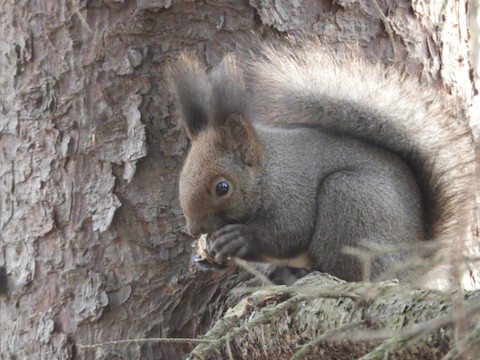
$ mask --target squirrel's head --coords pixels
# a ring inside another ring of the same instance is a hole
[[[169,69],[170,88],[175,97],[176,106],[180,113],[181,122],[186,130],[192,144],[180,177],[180,202],[187,220],[188,231],[191,235],[208,234],[229,223],[246,223],[252,216],[258,207],[259,197],[256,189],[257,175],[261,165],[260,145],[252,125],[246,121],[244,115],[246,107],[246,91],[242,72],[233,53],[228,55],[211,72],[207,72],[201,61],[191,53],[183,53]]]
[[[259,144],[252,126],[239,115],[233,114],[226,119],[223,125],[208,126],[200,131],[192,140],[192,146],[185,162],[180,178],[180,202],[187,220],[187,227],[190,234],[195,236],[204,233],[210,233],[229,223],[247,223],[258,207],[257,175],[261,165],[261,153]]]

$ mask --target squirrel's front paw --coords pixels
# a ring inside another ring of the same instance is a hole
[[[216,261],[213,254],[209,253],[208,238],[206,234],[202,234],[192,245],[194,249],[191,259],[194,264],[201,270],[205,271],[217,268],[217,269],[226,267],[227,263],[224,261]]]
[[[238,257],[244,259],[250,258],[252,253],[252,246],[254,239],[254,234],[252,229],[250,226],[242,224],[231,224],[223,227],[213,233],[212,236],[214,240],[209,249],[210,253],[215,254],[215,260],[219,261],[223,261],[233,257]]]

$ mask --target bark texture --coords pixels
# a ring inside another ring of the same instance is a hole
[[[446,90],[457,96],[464,109],[471,103],[474,90],[467,56],[466,1],[316,1],[272,1],[70,0],[18,1],[0,0],[0,352],[5,359],[179,359],[192,349],[192,345],[157,342],[139,342],[85,349],[75,345],[147,337],[196,337],[204,333],[240,297],[226,298],[229,291],[250,276],[230,266],[222,271],[200,272],[189,263],[191,240],[184,233],[184,221],[177,200],[176,181],[188,144],[165,86],[164,71],[166,62],[184,49],[195,50],[210,64],[215,64],[230,47],[237,35],[270,27],[275,31],[295,33],[300,30],[317,34],[329,45],[340,51],[346,46],[358,45],[367,57],[405,68],[406,72],[434,86],[445,85]]]
[[[480,302],[480,291],[467,293],[462,300],[462,314],[456,313],[452,293],[416,290],[393,283],[369,284],[343,282],[324,274],[311,275],[300,280],[291,288],[279,287],[258,291],[245,298],[225,315],[202,339],[211,341],[199,345],[190,355],[189,359],[226,359],[231,354],[234,359],[381,359],[443,359],[451,349],[454,342],[454,322],[463,321],[467,329],[474,329],[478,326]],[[462,359],[477,359],[479,348],[467,342],[462,349]],[[478,333],[471,333],[478,341]]]

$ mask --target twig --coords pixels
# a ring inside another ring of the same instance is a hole
[[[296,295],[272,308],[264,308],[256,313],[257,315],[255,319],[240,326],[232,327],[232,324],[238,323],[238,318],[234,316],[227,320],[228,324],[226,325],[217,323],[207,336],[211,335],[216,338],[207,345],[196,347],[189,356],[188,359],[203,359],[213,350],[218,350],[219,346],[222,342],[226,342],[226,352],[231,352],[230,342],[237,336],[260,324],[268,323],[273,318],[303,300],[305,297],[301,295]],[[226,335],[219,336],[223,333]]]
[[[276,285],[262,273],[248,263],[248,262],[237,257],[233,257],[232,260],[235,264],[241,267],[264,283],[265,285],[269,285],[271,286]]]
[[[229,360],[234,360],[233,354],[231,349],[230,342],[227,340],[225,341],[226,345],[227,354],[229,358]]]
[[[279,304],[272,308],[265,308],[259,311],[255,319],[240,326],[230,332],[224,336],[227,341],[229,341],[240,334],[247,331],[247,330],[255,327],[255,326],[269,322],[271,319],[287,310],[299,302],[306,298],[302,295],[295,295],[289,299]]]
[[[371,0],[374,6],[377,10],[383,23],[387,34],[391,43],[394,56],[396,53],[396,47],[394,41],[393,30],[391,26],[391,22],[389,18],[385,15],[376,0]]]
[[[433,331],[441,327],[451,325],[456,321],[464,320],[466,318],[471,314],[480,309],[480,302],[466,308],[462,314],[457,313],[444,315],[429,321],[400,332],[396,335],[392,336],[390,331],[381,330],[373,332],[367,332],[366,337],[359,336],[355,336],[355,340],[376,340],[383,339],[385,341],[370,352],[357,360],[370,360],[383,359],[386,353],[387,353],[393,349],[397,349],[401,346],[404,346],[413,340],[418,340],[419,337],[425,334]]]
[[[329,339],[336,338],[338,334],[343,334],[348,331],[360,325],[364,324],[364,321],[357,321],[359,322],[354,322],[340,327],[328,330],[318,337],[304,345],[297,351],[295,353],[289,360],[298,360],[305,359],[307,355],[311,352],[313,348],[324,342]]]
[[[137,339],[129,339],[110,341],[99,343],[86,345],[77,343],[76,347],[80,349],[93,349],[113,345],[127,344],[138,343],[155,342],[172,343],[196,343],[194,344],[203,343],[211,343],[217,340],[200,339],[186,338],[139,338]]]
[[[354,283],[349,283],[341,284],[337,283],[332,285],[320,285],[317,287],[309,285],[296,286],[294,285],[291,286],[277,285],[270,287],[240,287],[232,290],[231,294],[241,293],[239,294],[248,293],[253,293],[259,291],[266,291],[273,294],[283,295],[288,294],[299,294],[310,297],[321,298],[330,298],[334,299],[343,298],[348,298],[354,300],[360,300],[363,296],[363,291],[355,288]],[[344,288],[339,289],[340,285]]]
[[[480,342],[480,323],[471,333],[462,340],[457,343],[441,360],[453,360],[458,359],[460,354],[468,348]]]

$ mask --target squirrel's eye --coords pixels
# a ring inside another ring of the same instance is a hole
[[[216,184],[215,190],[217,195],[219,196],[223,196],[227,194],[230,186],[228,182],[224,180],[222,180]]]

